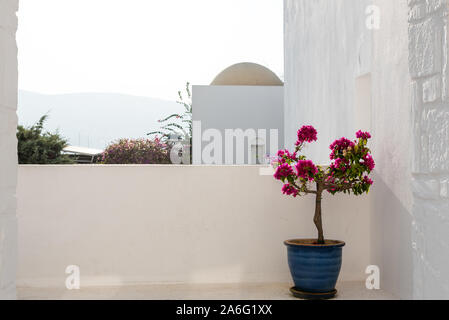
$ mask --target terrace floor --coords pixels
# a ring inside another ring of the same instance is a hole
[[[159,299],[166,300],[191,299],[218,300],[284,300],[295,299],[289,292],[290,285],[285,283],[260,283],[256,284],[172,284],[140,285],[113,287],[82,287],[78,290],[68,290],[64,288],[32,288],[18,287],[18,299],[27,300],[65,299],[70,300],[85,299],[90,300],[101,299],[99,300],[109,299],[126,300],[130,299],[143,300]],[[340,300],[377,300],[396,299],[393,295],[381,290],[367,290],[364,283],[360,282],[343,282],[337,285],[338,294],[335,299]]]

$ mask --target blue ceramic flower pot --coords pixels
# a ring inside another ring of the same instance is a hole
[[[342,241],[330,240],[326,240],[324,245],[320,245],[316,244],[316,239],[296,239],[283,242],[287,246],[288,260],[289,267],[295,286],[295,290],[308,293],[325,293],[336,292],[335,287],[340,271],[342,260],[342,247],[346,244]]]

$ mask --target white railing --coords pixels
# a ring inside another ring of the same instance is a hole
[[[109,285],[174,282],[208,283],[263,282],[290,282],[283,240],[298,237],[316,237],[312,219],[314,207],[314,197],[289,198],[281,194],[281,184],[270,176],[260,175],[258,166],[178,166],[100,165],[48,166],[28,165],[19,167],[17,196],[18,200],[19,246],[18,286],[63,286],[66,278],[65,270],[68,265],[79,265],[81,273],[81,285]],[[336,238],[346,241],[340,280],[362,280],[365,276],[364,271],[370,260],[369,198],[325,195],[323,214],[326,238]]]

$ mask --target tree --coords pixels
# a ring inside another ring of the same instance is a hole
[[[43,132],[44,128],[44,124],[47,119],[48,115],[43,115],[37,123],[29,127],[25,127],[20,125],[17,127],[18,151],[18,158],[19,164],[71,164],[75,162],[67,155],[61,153],[63,149],[67,144],[67,141],[57,133]]]
[[[369,149],[366,145],[371,136],[368,132],[357,131],[356,136],[359,139],[353,141],[343,138],[336,140],[330,145],[331,153],[330,155],[331,163],[329,167],[316,166],[311,160],[307,160],[305,156],[300,153],[305,144],[312,142],[317,140],[317,131],[311,126],[303,126],[297,133],[298,137],[295,150],[292,154],[287,150],[280,150],[278,153],[278,159],[275,164],[276,170],[274,177],[284,183],[282,189],[283,193],[294,197],[309,194],[314,194],[316,198],[315,214],[313,220],[318,232],[318,244],[325,244],[322,223],[322,209],[321,204],[323,191],[326,191],[334,195],[340,192],[357,195],[360,195],[368,192],[373,182],[367,175],[374,169],[375,164]]]
[[[163,125],[159,130],[148,133],[147,135],[160,136],[160,140],[171,148],[177,143],[182,142],[183,144],[183,148],[180,152],[179,156],[182,157],[182,151],[188,149],[190,154],[190,164],[192,160],[192,104],[191,87],[189,82],[186,82],[185,91],[185,97],[180,90],[178,93],[179,100],[176,102],[184,107],[184,112],[176,113],[170,115],[165,118],[157,121]]]

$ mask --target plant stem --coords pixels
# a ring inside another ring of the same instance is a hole
[[[314,219],[313,220],[318,231],[318,244],[324,244],[324,237],[322,225],[321,208],[321,204],[323,188],[322,184],[319,182],[317,182],[316,197],[316,203]]]

